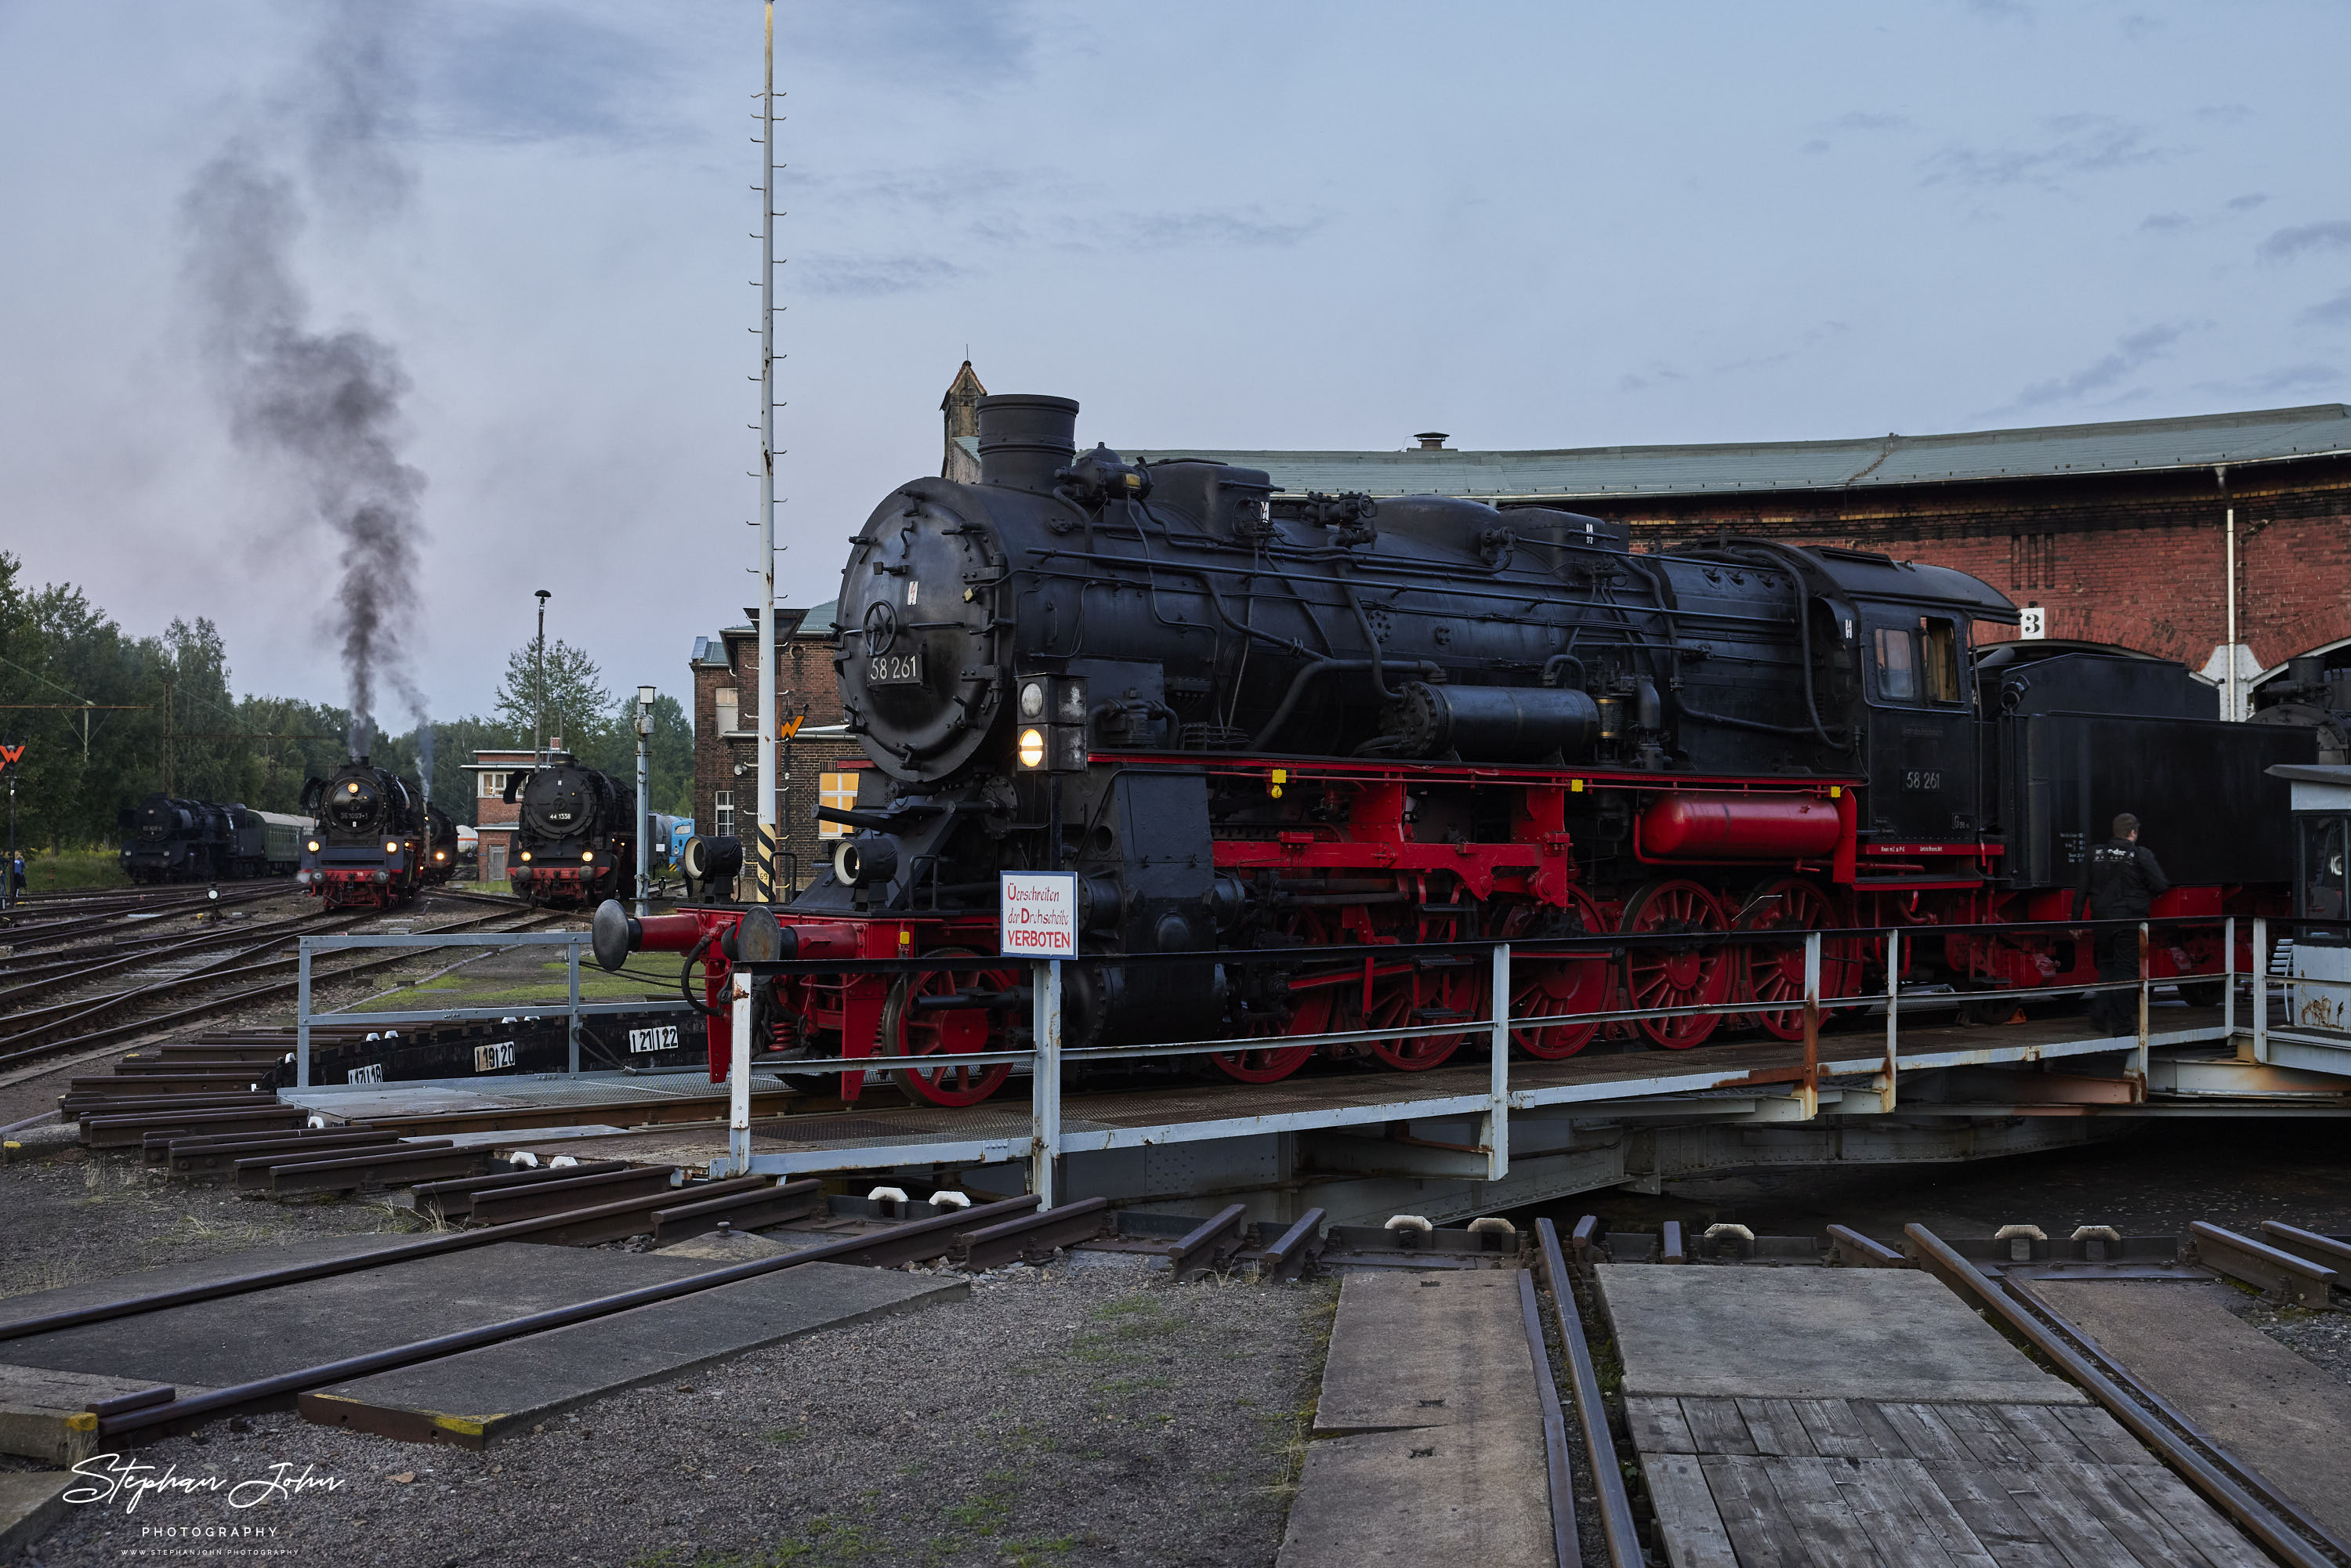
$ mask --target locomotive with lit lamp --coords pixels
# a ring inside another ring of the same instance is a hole
[[[634,787],[558,752],[534,767],[511,774],[503,799],[519,806],[514,853],[507,872],[513,891],[532,904],[559,908],[585,908],[605,898],[631,894],[635,873]]]
[[[598,958],[667,950],[701,967],[713,1078],[725,1077],[734,1043],[722,1001],[739,941],[776,957],[937,960],[923,975],[788,973],[761,987],[751,1048],[763,1064],[868,1055],[916,1101],[969,1105],[999,1089],[1011,1069],[955,1060],[1027,1040],[1026,965],[1000,956],[999,873],[1073,873],[1079,955],[1063,968],[1068,1046],[1230,1039],[1208,1061],[1233,1080],[1272,1082],[1322,1052],[1396,1071],[1429,1070],[1485,1035],[1489,966],[1429,946],[1508,938],[1512,1048],[1556,1061],[1613,1029],[1632,1043],[1685,1050],[1725,1031],[1802,1037],[1805,936],[1823,933],[1821,994],[1847,998],[1884,984],[1880,926],[1907,926],[1903,977],[1982,994],[2095,980],[2091,942],[2022,925],[2083,917],[2084,852],[2116,811],[2137,811],[2175,883],[2154,913],[2214,917],[2210,934],[2166,935],[2151,956],[2157,978],[2218,990],[2220,916],[2283,911],[2291,858],[2274,764],[2310,760],[2318,742],[2308,725],[2220,725],[2216,692],[2177,664],[2098,644],[1999,640],[2020,617],[2008,597],[1967,573],[1865,550],[1729,537],[1655,553],[1633,550],[1627,526],[1561,509],[1436,497],[1279,496],[1268,473],[1201,459],[1129,463],[1102,445],[1080,457],[1068,399],[998,395],[980,402],[978,482],[922,477],[893,490],[855,537],[841,585],[837,662],[845,724],[865,751],[856,803],[814,812],[844,830],[829,870],[783,908],[696,908],[638,920],[611,902],[595,917]],[[1330,1046],[1297,1037],[1387,1029],[1397,1038]],[[1544,952],[1542,940],[1591,935],[1612,944]]]
[[[439,867],[455,867],[455,833],[446,816],[429,810],[400,776],[360,757],[323,779],[306,779],[301,798],[303,810],[313,814],[316,825],[303,841],[297,881],[327,907],[388,907],[405,902],[430,882],[447,878]],[[440,814],[442,839],[431,821]]]

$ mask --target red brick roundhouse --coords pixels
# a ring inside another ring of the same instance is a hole
[[[1431,432],[1407,451],[1215,451],[1189,448],[1120,449],[1131,461],[1196,456],[1269,471],[1280,493],[1442,494],[1489,502],[1562,507],[1631,524],[1636,549],[1655,549],[1723,534],[1865,549],[1967,570],[2042,612],[2040,635],[2117,643],[2181,661],[2218,679],[2224,674],[2230,582],[2228,513],[2233,508],[2241,680],[2275,673],[2294,654],[2326,653],[2331,666],[2351,658],[2351,407],[2325,405],[2235,413],[1949,434],[1785,443],[1508,451],[1455,450]],[[2015,629],[1982,625],[1980,637],[2014,637]]]
[[[786,721],[799,719],[799,730],[778,749],[778,812],[783,845],[794,854],[797,875],[805,883],[822,865],[841,829],[812,821],[810,809],[820,803],[849,805],[855,800],[854,781],[838,774],[839,762],[861,755],[856,741],[843,731],[833,647],[833,604],[777,609],[778,710]],[[757,789],[759,650],[755,612],[747,612],[747,622],[695,640],[691,659],[695,742],[695,823],[698,834],[741,836],[748,856]]]

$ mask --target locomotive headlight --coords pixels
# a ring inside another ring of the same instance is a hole
[[[353,795],[359,793],[360,786],[355,780],[346,784],[347,792]]]
[[[580,857],[583,863],[592,863],[595,857],[592,851],[583,851]]]
[[[447,857],[445,852],[434,852],[434,858],[436,862],[445,861]]]
[[[1046,705],[1046,694],[1042,681],[1031,681],[1024,684],[1019,695],[1019,711],[1023,718],[1032,720],[1043,717]]]
[[[398,853],[400,846],[398,842],[387,841],[383,847],[386,853]]]
[[[320,842],[314,839],[307,841],[306,847],[308,852],[316,853],[320,850]]]
[[[520,859],[525,863],[531,862],[532,858],[531,852],[526,851],[521,852]]]
[[[1017,759],[1021,768],[1035,769],[1043,767],[1046,755],[1046,739],[1044,731],[1037,727],[1022,729],[1018,738]],[[1023,703],[1025,707],[1027,694],[1024,693]],[[1032,686],[1029,690],[1037,691],[1038,687]]]

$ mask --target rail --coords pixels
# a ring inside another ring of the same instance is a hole
[[[1073,1065],[1254,1051],[1290,1051],[1451,1035],[1488,1039],[1490,1071],[1483,1090],[1365,1109],[1357,1119],[1477,1115],[1479,1133],[1466,1151],[1485,1155],[1484,1180],[1499,1181],[1510,1172],[1510,1114],[1580,1097],[1553,1086],[1514,1084],[1511,1034],[1687,1016],[1801,1015],[1800,1060],[1792,1072],[1768,1081],[1790,1083],[1800,1120],[1817,1116],[1824,1075],[1820,1024],[1830,1012],[1883,1007],[1885,1030],[1873,1076],[1881,1111],[1895,1109],[1905,1015],[1983,1001],[2135,992],[2136,1025],[2097,1050],[2128,1051],[2136,1099],[2144,1097],[2154,1044],[2151,943],[2158,930],[2220,932],[2221,969],[2176,977],[2222,985],[2225,1030],[2236,1028],[2238,917],[2206,915],[2120,920],[1668,933],[1610,933],[1581,936],[1120,956],[1120,964],[1330,965],[1339,954],[1351,963],[1487,963],[1487,1016],[1397,1027],[1067,1049],[1062,1042],[1063,964],[1086,961],[961,956],[951,965],[934,958],[746,962],[735,965],[731,1019],[737,1041],[753,1039],[752,997],[757,979],[789,975],[906,974],[1029,967],[1029,1044],[930,1057],[808,1057],[760,1063],[798,1075],[1010,1065],[1030,1076],[1029,1127],[1025,1140],[996,1134],[932,1148],[934,1158],[1028,1161],[1031,1190],[1050,1207],[1056,1200],[1063,1155],[1173,1140],[1166,1127],[1065,1134],[1061,1108],[1064,1071]],[[1629,950],[1761,947],[1788,951],[1802,944],[1802,995],[1765,998],[1728,993],[1720,1001],[1513,1017],[1510,1009],[1513,957],[1614,962]],[[2138,933],[2137,977],[1922,996],[1901,990],[1908,941],[1982,934],[2079,941],[2108,929]],[[727,1172],[788,1174],[787,1166],[754,1164],[747,1052],[737,1052],[729,1080]],[[1823,946],[1829,943],[1881,955],[1887,979],[1883,989],[1823,994]],[[1287,1129],[1277,1118],[1253,1117],[1247,1128],[1200,1123],[1179,1134],[1198,1137]],[[2267,1022],[2261,961],[2254,972],[2256,1029]],[[2262,952],[2268,925],[2255,919],[2253,943]]]
[[[562,1015],[567,1020],[568,1073],[580,1072],[580,1031],[583,1019],[605,1015],[689,1011],[690,1004],[683,1000],[607,1002],[583,1002],[580,992],[580,954],[593,938],[586,932],[450,935],[348,935],[306,936],[298,939],[296,1089],[311,1090],[311,1051],[313,1025],[357,1024],[388,1028],[401,1025],[500,1020]],[[566,950],[568,995],[561,1004],[507,1003],[503,1006],[321,1013],[312,1011],[313,957],[316,954],[357,948],[466,948],[504,949],[532,946],[560,947]]]

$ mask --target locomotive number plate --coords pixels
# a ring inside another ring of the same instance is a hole
[[[628,1030],[628,1047],[631,1053],[648,1053],[678,1049],[679,1043],[677,1026],[659,1026],[646,1029],[632,1029]]]
[[[903,654],[886,654],[871,657],[868,662],[867,685],[914,685],[923,684],[925,679],[923,654],[919,651]]]
[[[510,1040],[478,1046],[474,1051],[475,1070],[479,1073],[514,1066],[516,1059],[516,1043]]]

